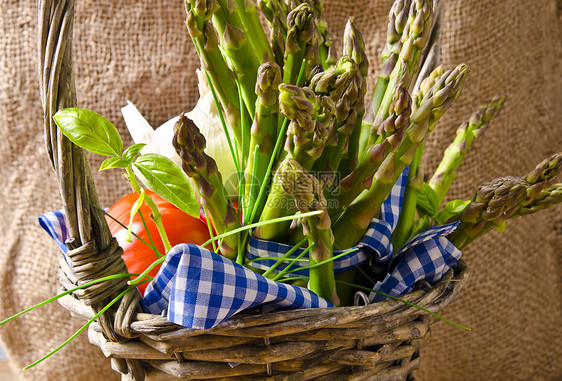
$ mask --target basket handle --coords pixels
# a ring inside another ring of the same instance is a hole
[[[72,60],[72,48],[74,0],[38,0],[38,13],[40,93],[44,112],[44,131],[47,152],[57,178],[70,239],[65,243],[69,249],[67,255],[72,263],[72,270],[63,271],[62,276],[74,283],[81,284],[109,275],[128,273],[121,256],[122,250],[112,236],[104,216],[99,209],[99,203],[89,164],[83,150],[72,143],[62,134],[53,120],[53,116],[59,109],[76,106],[76,96]],[[97,313],[107,304],[108,300],[116,296],[126,288],[129,276],[97,284],[77,295]],[[119,324],[115,325],[111,317],[116,312],[107,310],[98,321],[105,335],[112,341],[119,341],[128,331],[128,322],[118,319]],[[137,308],[140,294],[134,289],[115,309],[120,311]]]

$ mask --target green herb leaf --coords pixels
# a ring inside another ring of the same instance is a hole
[[[123,142],[115,126],[102,116],[90,110],[77,108],[67,108],[59,111],[52,117],[63,134],[71,141],[78,146],[82,148],[101,155],[117,157],[120,156],[123,149]]]
[[[453,217],[462,213],[466,207],[470,202],[470,200],[453,200],[446,204],[443,210],[440,211],[435,218],[437,225],[441,225],[445,223]]]
[[[126,168],[130,163],[131,162],[121,157],[111,157],[104,160],[101,165],[99,171],[116,168]]]
[[[173,161],[164,156],[157,154],[150,153],[139,156],[132,165],[133,171],[146,187],[170,202],[183,211],[192,216],[198,218],[200,213],[198,201],[187,176]]]
[[[124,151],[122,157],[130,163],[133,161],[140,152],[146,145],[145,143],[138,143],[129,147]]]
[[[436,193],[428,184],[424,182],[420,191],[418,195],[417,205],[417,210],[423,215],[427,215],[433,217],[437,214],[439,209],[439,205],[438,198]]]

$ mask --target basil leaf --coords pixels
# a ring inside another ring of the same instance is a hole
[[[443,210],[440,211],[435,218],[437,225],[441,225],[445,223],[453,217],[462,213],[466,207],[470,202],[470,200],[453,200],[446,204]]]
[[[433,217],[438,213],[439,205],[438,199],[436,193],[428,184],[424,182],[420,191],[418,195],[417,204],[417,208],[419,212],[423,215],[427,215]]]
[[[150,153],[139,156],[133,164],[133,171],[146,187],[159,195],[166,200],[173,204],[181,210],[194,217],[198,218],[200,211],[198,201],[187,176],[173,161],[164,156],[158,154]]]
[[[124,151],[122,157],[130,163],[134,160],[134,159],[146,145],[145,143],[138,143],[129,147]]]
[[[130,161],[120,157],[110,157],[103,161],[100,167],[99,171],[102,171],[107,169],[118,168],[126,168],[130,163]]]
[[[115,126],[102,116],[90,110],[77,108],[67,108],[59,111],[52,117],[63,134],[71,141],[78,146],[89,151],[102,155],[115,157],[120,156],[123,149],[123,142]]]

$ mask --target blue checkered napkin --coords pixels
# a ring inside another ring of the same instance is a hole
[[[389,272],[383,280],[374,285],[373,289],[394,296],[400,296],[411,291],[416,282],[423,280],[433,284],[439,281],[442,277],[460,258],[461,253],[445,236],[453,232],[458,225],[458,221],[451,224],[431,228],[413,237],[396,255],[389,267]],[[370,298],[373,303],[385,300],[385,296],[375,293],[371,293]]]
[[[238,312],[259,306],[271,310],[298,308],[327,307],[330,303],[306,289],[274,282],[219,255],[191,244],[183,244],[175,247],[170,251],[157,276],[148,286],[142,303],[146,311],[157,314],[166,312],[170,321],[191,328],[210,328]],[[423,279],[434,283],[460,258],[460,252],[444,237],[455,229],[455,224],[432,228],[421,233],[408,242],[393,259],[393,249],[390,238],[397,223],[407,178],[407,169],[396,184],[381,210],[381,219],[374,219],[358,247],[362,249],[338,259],[334,264],[336,272],[342,272],[364,262],[371,256],[380,265],[380,269],[391,270],[389,274],[380,278],[385,280],[375,285],[374,289],[397,296],[411,290],[415,282]],[[61,210],[40,216],[40,224],[55,240],[63,252],[67,250],[64,243],[68,235]],[[252,239],[249,245],[247,259],[269,256],[282,257],[292,246]],[[253,261],[252,266],[265,268],[276,261]],[[374,294],[373,301],[385,299]],[[308,275],[306,271],[291,275]],[[306,258],[299,266],[308,264]],[[294,259],[302,250],[293,254]],[[278,269],[284,269],[282,264]]]
[[[65,253],[67,252],[67,248],[64,243],[68,238],[68,229],[67,231],[63,210],[58,210],[56,211],[47,213],[38,217],[39,225],[50,235],[61,250]]]
[[[332,307],[332,304],[306,289],[272,281],[213,252],[192,244],[181,244],[176,246],[168,253],[159,273],[146,289],[143,301],[144,310],[154,314],[160,314],[165,310],[170,321],[190,328],[201,329],[210,329],[238,312],[260,306],[266,311],[301,308]]]
[[[370,224],[365,235],[355,247],[360,249],[334,260],[334,270],[336,274],[342,273],[362,264],[370,258],[381,263],[381,268],[385,268],[392,256],[393,248],[391,241],[391,234],[397,225],[402,201],[408,178],[408,167],[406,169],[392,189],[389,196],[381,208],[381,219],[374,218]],[[250,236],[247,249],[246,260],[253,260],[252,266],[261,270],[268,270],[278,259],[265,259],[268,257],[281,258],[294,246],[254,238]],[[292,269],[308,265],[308,255],[306,254],[290,268]],[[293,262],[287,261],[280,264],[273,272],[279,273]],[[308,276],[308,269],[293,271],[290,276]],[[298,249],[287,259],[296,259],[305,249]],[[334,257],[348,251],[349,250],[335,250],[333,254]]]

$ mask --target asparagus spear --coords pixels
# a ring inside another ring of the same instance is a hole
[[[275,60],[281,68],[283,65],[285,47],[285,43],[287,32],[287,16],[290,11],[283,0],[259,0],[258,5],[268,22],[270,30],[270,37],[272,50]]]
[[[322,66],[325,69],[336,63],[337,59],[337,55],[333,46],[333,39],[331,35],[327,30],[328,24],[323,11],[323,4],[322,0],[304,0],[313,7],[316,19],[316,22],[320,37],[319,42],[319,49]]]
[[[435,191],[439,204],[442,203],[452,183],[457,177],[456,171],[459,167],[464,157],[470,148],[474,140],[486,130],[490,122],[500,113],[505,97],[496,97],[482,105],[473,113],[468,121],[460,126],[458,130],[455,138],[449,147],[445,150],[443,158],[429,182],[430,187]]]
[[[362,86],[363,92],[362,96],[363,100],[367,89],[366,82],[366,78],[368,74],[369,63],[365,51],[365,45],[361,34],[355,23],[353,18],[349,18],[345,26],[343,44],[344,44],[343,55],[351,58],[358,66],[363,79]],[[349,141],[347,153],[343,158],[339,166],[340,171],[344,176],[350,173],[357,164],[360,137],[362,129],[362,124],[365,113],[365,109],[363,106],[357,116],[356,124],[349,137]]]
[[[455,231],[448,238],[457,248],[462,249],[469,243],[476,238],[480,236],[494,226],[499,226],[506,220],[507,216],[512,214],[519,208],[529,186],[527,181],[519,177],[508,176],[495,179],[491,182],[487,182],[479,186],[472,199],[471,203],[467,205],[460,217],[461,222]]]
[[[479,186],[471,202],[459,217],[461,223],[450,237],[451,242],[461,249],[494,227],[504,224],[507,219],[539,210],[557,203],[559,188],[551,186],[562,169],[562,153],[557,153],[539,163],[524,179],[509,176],[497,179]],[[549,199],[543,203],[540,201]]]
[[[305,169],[310,170],[315,162],[323,152],[328,137],[333,127],[335,108],[334,102],[328,96],[316,95],[309,87],[299,87],[295,85],[280,84],[279,89],[280,93],[279,98],[279,106],[281,114],[287,118],[290,122],[287,132],[287,138],[285,148],[292,158],[298,161]]]
[[[525,205],[529,204],[541,193],[543,189],[551,185],[562,170],[562,153],[556,153],[539,163],[526,177],[526,181],[529,181],[530,187],[527,193],[527,197],[522,204]]]
[[[433,17],[433,0],[413,0],[410,5],[405,1],[397,1],[390,14],[386,48],[383,52],[383,68],[379,77],[382,81],[380,86],[376,84],[373,99],[373,111],[375,116],[381,113],[382,118],[386,117],[386,111],[393,88],[399,83],[410,90],[412,79],[419,68],[420,56],[426,44],[431,32]],[[408,14],[406,22],[404,11]]]
[[[405,167],[411,163],[417,149],[426,136],[435,126],[436,121],[445,113],[459,95],[468,69],[466,65],[462,64],[451,71],[435,84],[423,101],[420,107],[411,115],[410,123],[397,150],[388,154],[374,175],[373,183],[369,190],[364,191],[345,211],[342,216],[336,223],[333,229],[335,237],[335,245],[339,248],[347,248],[353,246],[364,234],[369,224],[378,211]]]
[[[331,222],[326,207],[326,200],[323,194],[323,190],[317,178],[309,173],[294,160],[289,159],[293,170],[286,173],[282,181],[282,186],[285,191],[294,198],[297,209],[303,213],[322,210],[321,214],[305,218],[302,223],[305,236],[312,247],[309,256],[309,264],[314,265],[332,258],[333,235],[331,229]],[[335,291],[335,281],[333,265],[333,260],[309,269],[309,280],[308,289],[338,306],[339,301]]]
[[[373,94],[371,110],[375,120],[373,124],[377,125],[387,117],[389,104],[395,87],[400,85],[411,91],[412,81],[419,67],[420,56],[431,34],[433,16],[433,0],[396,0],[390,11],[386,45],[382,55],[382,68],[376,83]],[[359,141],[359,155],[364,155],[367,148],[375,142],[369,132],[369,125],[365,124],[361,131]]]
[[[321,62],[324,69],[330,66],[336,62],[337,58],[333,45],[333,39],[327,29],[327,22],[324,15],[322,1],[316,0],[293,0],[289,1],[277,0],[259,0],[259,6],[268,21],[271,32],[271,37],[272,49],[276,58],[277,63],[281,66],[283,65],[283,59],[285,51],[285,39],[287,35],[287,15],[295,8],[304,3],[308,4],[313,9],[316,25],[318,31],[319,53]]]
[[[237,82],[240,87],[244,102],[249,114],[254,116],[256,99],[255,88],[257,70],[261,62],[262,57],[258,57],[253,47],[250,42],[240,17],[241,12],[236,2],[227,0],[215,0],[220,6],[212,14],[213,23],[219,35],[222,49],[236,75]]]
[[[222,182],[221,175],[217,167],[215,160],[205,153],[206,141],[196,125],[182,113],[174,129],[173,145],[182,160],[182,168],[186,174],[192,178],[198,187],[201,195],[201,202],[207,209],[214,227],[219,234],[236,229],[240,227],[239,217],[228,196]],[[224,238],[220,247],[220,254],[231,259],[236,259],[238,244],[238,238],[235,234]]]
[[[202,68],[208,73],[211,81],[211,85],[215,90],[224,111],[228,124],[240,147],[242,138],[241,129],[241,114],[239,97],[234,75],[227,64],[218,48],[219,44],[219,38],[215,29],[210,19],[218,6],[214,0],[203,1],[187,0],[186,5],[187,18],[186,25],[190,35],[193,40],[199,54]]]
[[[392,235],[392,243],[395,250],[399,250],[408,240],[411,237],[414,225],[418,195],[423,185],[423,180],[424,174],[421,165],[425,142],[425,137],[417,149],[409,168],[408,181],[406,186],[398,223]],[[437,67],[432,71],[428,77],[421,82],[419,91],[414,96],[414,105],[415,109],[420,108],[428,94],[433,88],[443,82],[445,73],[442,67]],[[430,132],[433,128],[434,127],[430,127]],[[438,122],[435,119],[434,123]]]
[[[534,197],[532,201],[522,206],[514,215],[514,217],[530,214],[534,213],[540,210],[548,208],[556,204],[562,202],[562,183],[558,183],[546,188],[545,188]]]
[[[238,13],[242,22],[246,34],[261,63],[272,62],[274,58],[272,50],[264,30],[261,24],[256,5],[254,1],[242,0],[235,0],[238,6],[239,11]]]
[[[291,172],[300,171],[302,167],[293,159],[287,158],[280,163],[279,167],[275,173],[265,206],[260,216],[259,222],[266,221],[290,215],[296,213],[296,208],[292,197],[287,193],[283,187],[284,178],[292,176]],[[258,226],[252,234],[257,238],[267,240],[281,241],[286,237],[292,221],[286,221],[273,224],[269,224]]]
[[[382,139],[381,143],[376,143],[369,147],[369,154],[362,157],[352,172],[341,180],[340,185],[339,193],[336,197],[339,207],[345,207],[350,204],[363,191],[370,188],[372,184],[374,174],[387,156],[396,151],[403,138],[404,130],[410,126],[410,117],[412,109],[411,104],[412,102],[407,90],[403,87],[397,87],[390,108],[390,116],[378,126],[373,127]]]
[[[381,56],[382,66],[378,76],[373,94],[372,105],[372,109],[375,116],[378,112],[379,108],[389,83],[391,75],[396,65],[401,50],[403,45],[402,36],[406,27],[411,6],[411,0],[396,0],[391,7],[389,14],[389,21],[387,31],[387,37],[385,46]]]
[[[335,102],[335,114],[336,120],[335,127],[331,129],[326,148],[322,154],[315,163],[314,168],[317,171],[337,172],[342,157],[348,153],[349,140],[352,133],[361,120],[364,112],[364,106],[365,82],[357,64],[349,56],[343,56],[337,63],[326,70],[317,74],[312,78],[309,86],[315,93],[330,97]]]
[[[279,92],[278,87],[281,82],[281,69],[276,63],[268,62],[261,65],[258,71],[256,86],[256,93],[258,97],[256,104],[256,114],[252,125],[248,164],[246,170],[247,174],[256,177],[247,180],[245,191],[246,199],[246,206],[252,205],[256,200],[257,195],[255,191],[251,194],[256,188],[252,186],[252,183],[260,184],[268,179],[265,178],[269,161],[271,155],[277,138],[278,109],[278,98]],[[255,146],[258,146],[257,157],[254,157]],[[258,162],[256,168],[254,168],[254,162]],[[265,197],[262,202],[265,203]],[[259,210],[263,209],[262,205]]]
[[[285,44],[284,61],[283,83],[290,84],[295,84],[297,80],[301,64],[303,59],[308,61],[308,69],[320,63],[319,50],[319,34],[313,9],[306,2],[298,6],[289,13],[287,17],[287,32]]]

